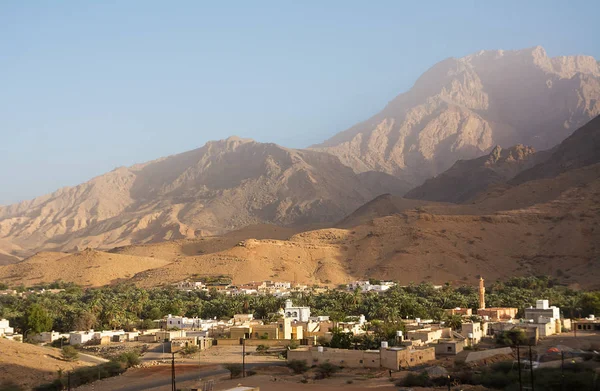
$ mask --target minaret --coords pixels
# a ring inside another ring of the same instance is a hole
[[[485,292],[484,281],[483,277],[480,277],[479,286],[479,309],[485,309]]]

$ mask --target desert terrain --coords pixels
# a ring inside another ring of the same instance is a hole
[[[29,285],[59,279],[87,286],[97,286],[129,279],[137,285],[149,287],[177,282],[195,275],[223,274],[232,276],[235,284],[254,280],[277,279],[307,283],[338,284],[365,277],[397,280],[405,284],[424,280],[439,284],[449,281],[461,281],[484,275],[489,279],[501,279],[513,275],[550,274],[563,282],[589,288],[598,287],[600,254],[600,178],[600,164],[568,172],[555,178],[532,181],[513,187],[493,189],[468,205],[414,203],[387,197],[380,197],[347,218],[343,228],[328,228],[296,233],[290,229],[260,226],[219,237],[158,243],[120,248],[107,252],[91,250],[70,254],[42,253],[17,264],[0,267],[0,278],[12,284],[24,283]],[[357,226],[347,227],[351,221],[359,222]]]
[[[84,366],[93,365],[82,361],[69,362],[62,359],[60,350],[46,347],[41,347],[29,344],[10,341],[0,338],[0,385],[5,381],[9,380],[24,387],[29,387],[51,382],[56,379],[59,370],[65,372]]]

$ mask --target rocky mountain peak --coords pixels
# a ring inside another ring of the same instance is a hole
[[[549,149],[567,137],[576,129],[600,113],[600,76],[597,60],[588,56],[567,56],[551,58],[541,46],[526,49],[483,51],[461,58],[449,58],[434,65],[421,76],[410,90],[396,97],[379,113],[313,148],[333,154],[357,172],[373,170],[391,174],[415,186],[449,168],[458,160],[475,158],[488,154],[495,145],[528,145],[538,150]],[[526,150],[514,150],[511,158],[519,161],[521,154],[531,153]]]

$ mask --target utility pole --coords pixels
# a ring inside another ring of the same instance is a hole
[[[561,350],[561,391],[564,391],[564,384],[565,380],[564,373],[564,351]]]
[[[516,345],[517,353],[518,368],[519,384],[519,390],[522,391],[523,391],[522,383],[521,370],[520,353],[519,346],[518,344]]]
[[[531,386],[531,390],[533,391],[535,390],[534,385],[533,363],[532,358],[532,348],[530,343],[529,348],[529,354],[530,368]]]
[[[175,359],[174,361],[175,352],[172,352],[172,363],[171,367],[172,371],[172,391],[176,391],[176,387],[175,372]]]
[[[67,372],[67,386],[69,391],[71,391],[71,372]]]
[[[242,339],[242,377],[245,377],[246,373],[245,368],[245,354],[246,356],[245,347],[245,335]]]

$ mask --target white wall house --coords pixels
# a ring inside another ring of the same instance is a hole
[[[0,337],[7,336],[5,335],[10,335],[14,334],[14,329],[9,325],[9,321],[5,319],[0,319]]]
[[[540,316],[551,318],[555,320],[560,319],[560,308],[553,306],[549,306],[549,300],[536,300],[536,307],[525,308],[524,313],[525,319],[537,321]]]
[[[305,307],[293,306],[292,300],[286,300],[284,312],[284,317],[294,320],[302,322],[307,322],[310,317],[310,307]]]
[[[88,331],[78,331],[69,333],[69,344],[72,345],[82,345],[88,342],[94,338],[94,334],[95,334],[94,330],[90,330]]]

